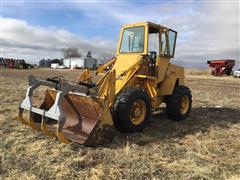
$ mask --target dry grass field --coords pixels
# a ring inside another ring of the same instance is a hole
[[[0,89],[1,97],[0,112],[1,134],[1,163],[0,172],[2,179],[98,179],[215,179],[240,179],[240,79],[236,79],[232,77],[215,77],[208,75],[207,71],[204,73],[187,70],[186,80],[186,84],[191,88],[193,96],[193,108],[189,118],[180,122],[176,122],[168,119],[163,111],[159,114],[153,115],[150,124],[142,133],[128,134],[117,134],[113,142],[100,147],[92,148],[74,144],[67,145],[59,143],[53,139],[45,136],[41,133],[32,131],[31,129],[19,123],[16,118],[19,103],[25,96],[27,85],[27,76],[31,74],[42,77],[62,75],[73,81],[78,75],[80,71],[40,69],[28,70],[16,70],[0,69]]]

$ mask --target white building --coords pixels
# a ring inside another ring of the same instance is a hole
[[[52,63],[51,66],[52,69],[57,69],[59,66],[59,64],[57,63]]]
[[[69,68],[73,69],[78,68],[83,68],[96,69],[98,65],[97,61],[98,60],[90,57],[75,57],[73,58],[67,58],[63,60],[63,65],[64,65]]]

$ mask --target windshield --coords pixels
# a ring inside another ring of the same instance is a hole
[[[144,48],[144,28],[142,25],[141,27],[137,27],[129,28],[124,29],[121,44],[120,49],[120,53],[124,53],[139,52],[143,52]]]

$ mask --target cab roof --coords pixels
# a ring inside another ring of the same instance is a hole
[[[168,28],[159,24],[158,24],[151,22],[147,21],[145,22],[141,22],[130,24],[123,25],[123,28],[133,27],[138,26],[148,26],[159,29],[164,29],[168,30],[171,28]]]

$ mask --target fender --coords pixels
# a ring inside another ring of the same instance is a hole
[[[165,79],[160,83],[158,85],[160,86],[158,90],[158,96],[160,96],[171,95],[174,89],[175,85],[184,85],[184,68],[181,67],[170,63],[167,70]]]

